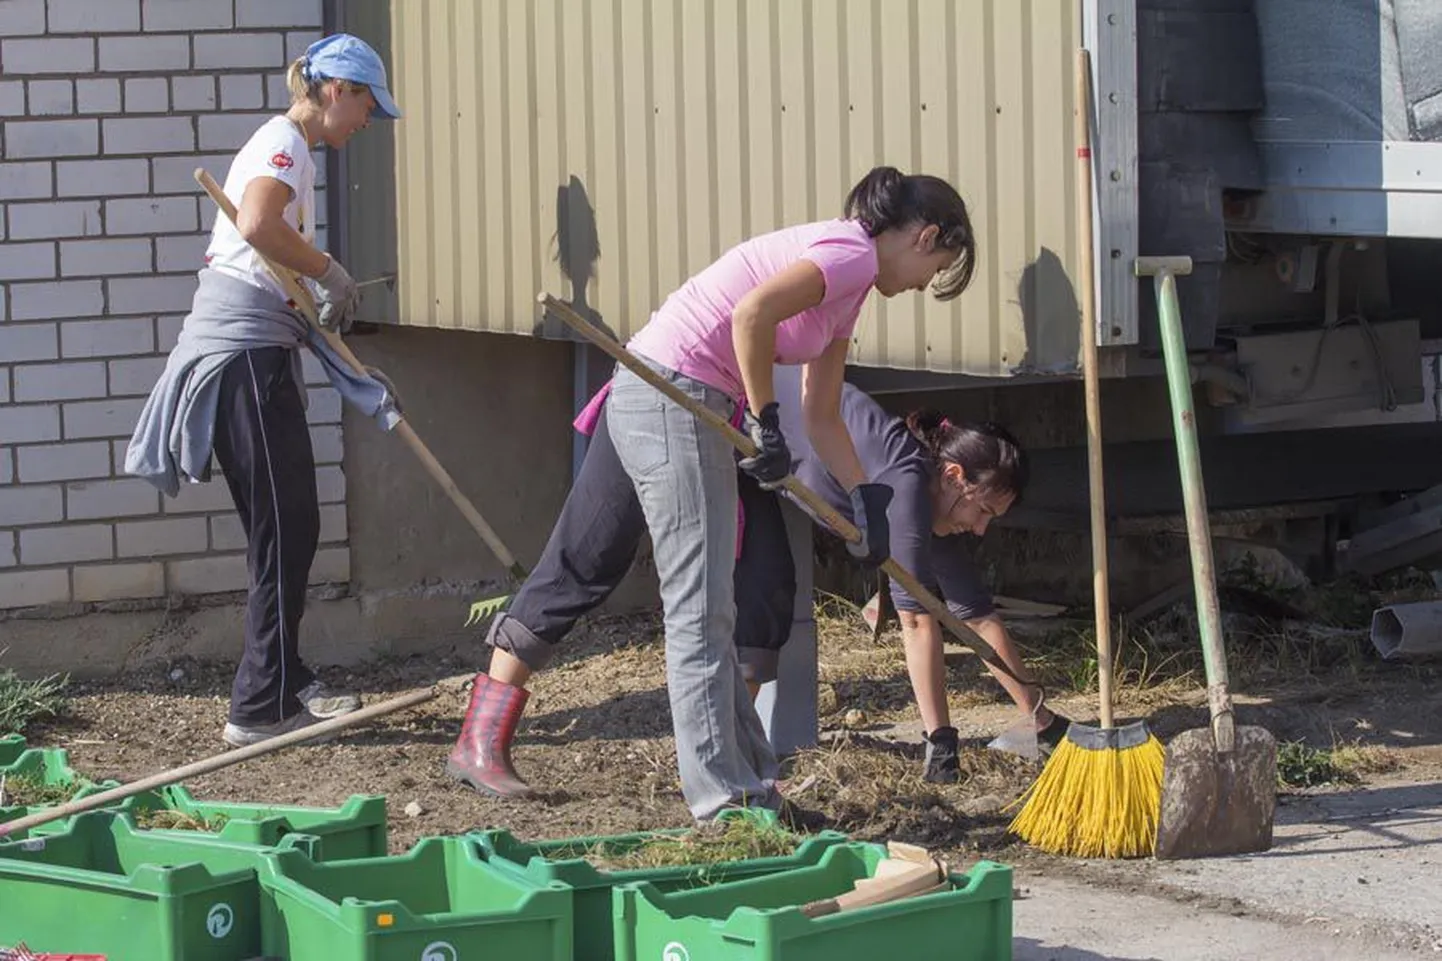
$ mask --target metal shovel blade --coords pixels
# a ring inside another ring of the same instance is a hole
[[[1040,744],[1033,715],[1029,715],[1021,721],[1008,728],[987,744],[989,749],[1012,754],[1028,760],[1038,760],[1041,756]]]
[[[1210,727],[1181,732],[1167,746],[1163,775],[1162,801],[1155,854],[1156,859],[1181,859],[1232,855],[1265,851],[1272,846],[1277,770],[1277,745],[1271,732],[1254,726],[1236,727],[1233,752],[1223,755],[1217,753]]]

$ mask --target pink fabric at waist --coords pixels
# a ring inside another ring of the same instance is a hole
[[[611,390],[612,381],[608,380],[587,403],[573,422],[574,429],[586,436],[592,436],[603,412],[605,401]],[[740,558],[745,523],[744,510],[738,496],[737,505],[737,524],[736,557]],[[743,402],[736,405],[730,424],[739,430],[743,420],[745,408]]]

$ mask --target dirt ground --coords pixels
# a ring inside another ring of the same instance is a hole
[[[458,691],[320,746],[295,748],[187,782],[203,798],[331,807],[357,792],[388,797],[391,849],[402,852],[420,837],[501,825],[524,839],[597,835],[689,824],[676,779],[658,619],[652,615],[584,621],[553,668],[537,677],[515,751],[517,767],[539,793],[532,801],[506,801],[476,796],[446,781],[441,767],[458,730],[465,695]],[[820,745],[787,761],[787,791],[799,804],[825,812],[834,827],[864,839],[898,839],[924,844],[962,866],[987,857],[1016,867],[1019,889],[1032,881],[1100,887],[1233,915],[1261,910],[1231,894],[1168,886],[1152,862],[1089,863],[1043,855],[1005,832],[1010,815],[1002,811],[1040,771],[1040,765],[986,749],[985,743],[1016,717],[975,657],[961,647],[947,648],[954,719],[966,741],[961,784],[938,786],[922,782],[919,730],[895,630],[874,642],[855,608],[832,598],[818,607],[823,714]],[[1240,722],[1267,726],[1281,742],[1304,741],[1345,769],[1330,783],[1284,791],[1278,812],[1316,796],[1381,787],[1442,784],[1442,665],[1388,665],[1375,656],[1364,632],[1317,606],[1334,606],[1324,594],[1306,623],[1228,614],[1227,631]],[[68,714],[37,724],[27,733],[33,744],[67,747],[74,766],[91,777],[131,780],[218,752],[232,666],[184,662],[162,665],[115,682],[77,684]],[[1119,717],[1144,718],[1160,738],[1206,722],[1194,625],[1181,607],[1157,620],[1119,632]],[[1085,622],[1054,618],[1011,622],[1058,708],[1080,721],[1095,718],[1095,667]],[[360,690],[373,702],[475,667],[484,654],[479,642],[473,649],[330,675],[327,680]],[[1430,937],[1425,925],[1387,939],[1389,945],[1419,946]],[[1289,918],[1285,902],[1268,921]],[[404,813],[411,801],[421,806],[418,817]]]

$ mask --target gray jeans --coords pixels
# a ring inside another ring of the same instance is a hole
[[[683,796],[697,821],[710,820],[726,807],[780,805],[775,785],[779,765],[744,683],[734,641],[736,613],[733,585],[737,529],[737,488],[734,452],[724,437],[625,368],[618,366],[606,406],[607,423],[618,457],[636,489],[652,539],[663,605],[668,688]],[[735,405],[723,392],[657,365],[650,365],[687,394],[726,417],[732,415]]]

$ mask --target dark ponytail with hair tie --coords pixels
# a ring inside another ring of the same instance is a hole
[[[925,447],[939,470],[947,463],[959,464],[969,482],[987,490],[1011,493],[1019,503],[1029,479],[1029,467],[1026,455],[1017,439],[1003,427],[992,422],[956,424],[939,411],[930,408],[913,411],[905,419],[908,429]]]
[[[893,166],[877,166],[865,175],[850,191],[844,203],[844,218],[859,221],[872,238],[890,229],[899,229],[917,223],[938,227],[937,247],[956,252],[958,256],[949,268],[938,275],[932,286],[934,296],[943,301],[954,299],[968,287],[974,275],[977,256],[975,237],[965,202],[955,188],[941,178],[923,174],[904,174]]]

